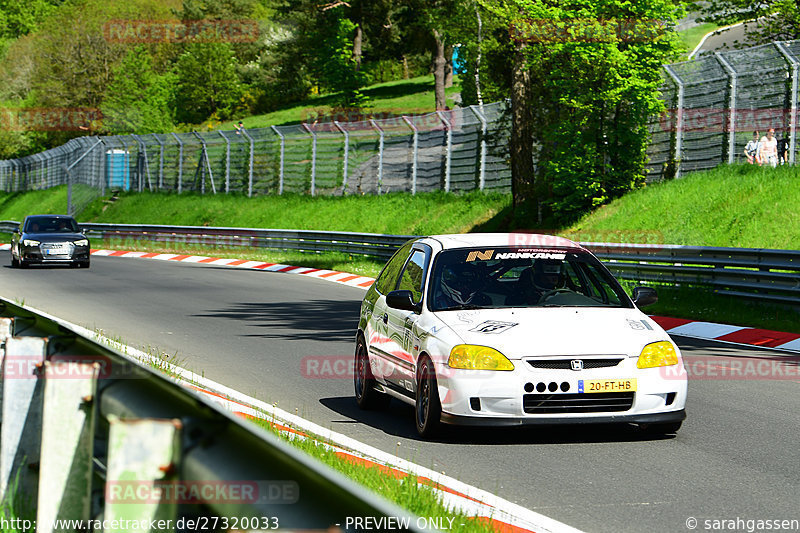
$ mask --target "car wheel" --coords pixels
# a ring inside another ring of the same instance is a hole
[[[430,359],[426,357],[422,359],[418,372],[418,382],[415,409],[416,427],[419,435],[425,438],[429,438],[436,434],[440,424],[441,408],[434,365]]]
[[[19,267],[22,268],[27,268],[29,265],[30,264],[21,259],[19,259],[18,262]]]
[[[19,267],[19,262],[11,252],[11,267],[15,268]]]
[[[390,397],[377,391],[375,387],[376,382],[372,374],[367,353],[367,349],[364,339],[359,336],[356,347],[355,357],[354,387],[356,400],[358,405],[361,409],[367,410],[386,407],[390,401]]]
[[[640,424],[640,429],[650,435],[655,435],[676,434],[682,426],[682,420],[677,422],[646,424]]]

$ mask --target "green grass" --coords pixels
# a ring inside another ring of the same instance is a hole
[[[705,23],[698,26],[694,27],[678,32],[680,39],[686,50],[686,51],[683,55],[683,60],[688,59],[688,56],[700,42],[706,34],[715,30],[720,27],[714,23]]]
[[[361,91],[371,100],[362,112],[366,115],[382,113],[403,114],[416,114],[433,112],[435,108],[433,75],[429,75],[410,79],[387,82],[373,85]],[[329,121],[336,95],[319,95],[265,114],[241,118],[245,128],[259,128],[303,122],[314,116],[324,115],[323,121]],[[447,105],[453,108],[453,94],[460,92],[458,77],[456,75],[453,87],[446,89]],[[224,130],[232,130],[239,120],[233,120],[215,124],[213,129]]]
[[[598,209],[567,230],[564,234],[590,234],[614,242],[621,242],[615,238],[620,235],[629,242],[646,242],[706,246],[767,248],[800,250],[800,211],[795,206],[800,205],[800,171],[797,167],[763,168],[750,165],[720,166],[710,171],[693,173],[679,179],[647,186]]]
[[[82,221],[101,222],[223,226],[286,229],[305,229],[400,234],[454,233],[470,231],[474,226],[494,216],[510,202],[509,195],[472,193],[463,195],[450,195],[438,192],[413,195],[401,193],[394,193],[381,196],[349,196],[341,197],[296,195],[247,197],[231,195],[212,195],[153,193],[126,193],[110,205],[103,199],[96,200],[78,217]]]
[[[443,524],[448,525],[448,519],[454,519],[452,523],[454,531],[470,533],[486,533],[495,532],[494,528],[482,521],[445,507],[435,492],[426,485],[419,486],[417,476],[387,475],[386,469],[377,465],[370,465],[348,459],[321,443],[311,439],[296,438],[293,433],[276,428],[269,420],[251,419],[254,423],[275,433],[281,438],[316,459],[329,466],[381,496],[419,517],[429,518],[444,518]]]

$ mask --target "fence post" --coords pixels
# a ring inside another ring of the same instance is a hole
[[[445,191],[450,192],[451,170],[451,160],[452,134],[451,123],[445,118],[442,111],[435,111],[444,125],[446,130],[445,166]]]
[[[249,140],[249,156],[248,179],[248,197],[252,197],[253,182],[254,164],[254,140],[245,129],[243,126],[240,130],[243,135]]]
[[[212,189],[213,194],[216,194],[216,189],[212,171],[208,154],[207,145],[204,139],[200,136],[198,132],[194,131],[192,132],[200,142],[202,147],[202,154],[200,164],[201,165],[205,162],[206,166],[201,173],[202,179],[201,188],[203,195],[205,191],[205,173],[206,167],[209,174],[209,178],[211,183]]]
[[[159,145],[160,149],[159,154],[159,164],[158,183],[157,190],[160,191],[163,187],[163,178],[164,156],[164,145],[163,141],[159,138],[157,134],[152,134],[152,136],[156,141]]]
[[[182,184],[183,162],[183,144],[180,138],[174,133],[171,133],[178,143],[179,147],[178,168],[178,194],[182,193]]]
[[[736,104],[737,90],[738,80],[736,71],[724,57],[719,52],[715,52],[715,56],[729,74],[731,86],[731,90],[729,106],[729,132],[728,163],[732,164],[734,160],[736,148],[735,147],[735,132]]]
[[[152,183],[150,175],[148,158],[147,153],[146,145],[139,135],[131,135],[136,140],[139,147],[140,154],[143,154],[143,158],[145,170],[145,172],[147,179],[148,187],[152,192]],[[143,192],[143,183],[141,178],[137,181],[139,181],[139,192]]]
[[[790,129],[789,163],[794,164],[795,160],[797,125],[798,103],[798,81],[800,62],[796,59],[792,55],[782,42],[775,43],[781,53],[792,66],[791,106]]]
[[[676,137],[675,146],[675,178],[680,177],[681,169],[683,130],[683,118],[684,90],[684,84],[680,78],[669,65],[665,65],[665,70],[676,84],[678,88],[675,133]]]
[[[222,131],[218,131],[219,135],[224,139],[226,143],[225,172],[225,193],[228,194],[229,192],[230,170],[230,142],[228,138],[224,135]]]
[[[349,147],[349,134],[341,125],[338,121],[334,120],[333,122],[335,126],[344,136],[343,173],[343,180],[342,191],[343,195],[346,192],[348,176],[348,169]]]
[[[480,152],[479,173],[479,190],[484,190],[485,184],[485,173],[487,150],[486,136],[487,132],[487,121],[485,116],[482,111],[482,105],[480,106],[471,105],[470,109],[476,116],[479,120],[481,124]]]
[[[280,139],[280,147],[279,170],[279,185],[278,194],[282,196],[284,185],[284,180],[285,146],[285,138],[283,134],[274,125],[270,127]]]
[[[316,156],[317,148],[317,140],[316,133],[311,130],[307,123],[303,123],[302,125],[309,133],[312,137],[312,145],[311,178],[311,193],[310,191],[311,197],[315,195]]]
[[[409,118],[405,114],[402,118],[413,132],[412,151],[412,195],[416,194],[417,177],[418,159],[418,131]]]
[[[378,159],[377,189],[377,194],[380,195],[382,191],[383,158],[384,148],[384,132],[377,124],[373,119],[368,119],[373,128],[378,132],[379,136]]]

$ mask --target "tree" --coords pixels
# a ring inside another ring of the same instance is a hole
[[[154,73],[152,56],[144,47],[139,46],[130,50],[122,61],[115,69],[113,79],[107,90],[101,107],[104,129],[110,134],[151,133],[164,133],[174,129],[176,75],[171,72],[160,74]]]
[[[483,4],[495,19],[494,27],[511,28],[512,40],[494,33],[494,51],[513,51],[512,60],[506,71],[490,72],[497,87],[507,86],[511,95],[513,124],[511,150],[515,209],[536,213],[539,223],[568,224],[586,212],[643,184],[646,158],[647,120],[664,106],[658,98],[661,65],[674,59],[679,47],[672,28],[680,12],[670,0],[605,0],[601,2],[574,0],[546,2],[530,0],[507,0],[501,4]],[[534,170],[528,166],[531,160],[538,161]]]
[[[231,45],[223,42],[206,42],[202,40],[186,45],[185,50],[178,59],[177,66],[178,84],[177,89],[178,119],[184,122],[199,123],[215,113],[221,118],[229,118],[235,110],[243,94],[243,89],[237,69],[237,63]]]

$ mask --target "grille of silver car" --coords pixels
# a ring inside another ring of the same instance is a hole
[[[626,411],[632,408],[635,392],[611,392],[607,393],[575,394],[523,394],[523,406],[524,412],[530,414],[579,413],[602,412],[617,412]]]
[[[531,367],[538,369],[563,370],[571,370],[571,361],[575,360],[579,360],[583,361],[583,369],[588,370],[588,369],[607,368],[617,366],[624,358],[587,359],[583,359],[579,357],[575,357],[568,359],[528,359],[527,362]]]

